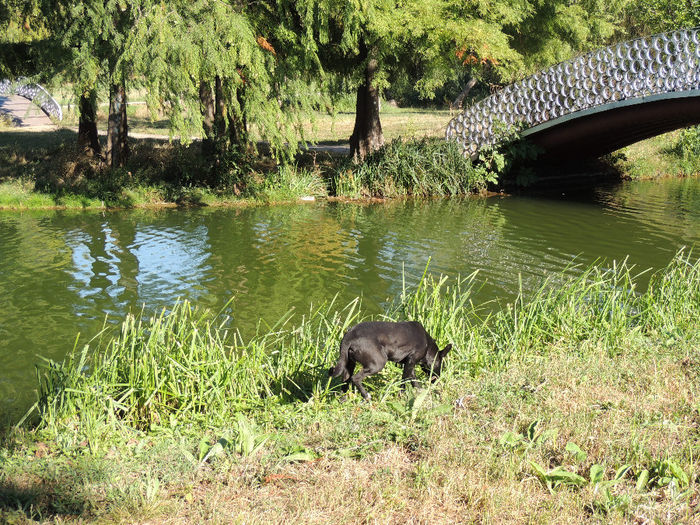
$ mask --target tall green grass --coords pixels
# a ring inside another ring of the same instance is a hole
[[[348,328],[364,318],[359,299],[340,309],[334,301],[313,310],[294,326],[286,316],[277,325],[261,331],[244,342],[224,314],[215,315],[181,300],[172,309],[150,317],[144,313],[127,316],[117,334],[106,333],[76,350],[61,363],[47,361],[38,367],[39,399],[36,406],[40,428],[56,432],[67,425],[82,428],[87,435],[107,425],[115,430],[129,428],[140,431],[199,430],[233,424],[238,413],[303,402],[322,406],[335,400],[338,384],[329,380],[327,372],[337,358],[339,341]],[[647,290],[641,293],[635,288],[638,277],[626,262],[591,267],[574,277],[561,276],[545,282],[533,295],[521,293],[513,304],[493,312],[473,304],[471,299],[477,275],[455,280],[426,273],[415,288],[405,289],[382,318],[420,320],[441,346],[451,341],[455,347],[448,360],[448,377],[501,368],[511,360],[548,352],[549,348],[604,349],[613,357],[619,344],[634,338],[651,338],[656,342],[675,337],[700,338],[700,262],[680,251],[667,267],[653,276]],[[389,367],[366,382],[383,397],[391,395],[398,385],[400,373],[397,367]]]
[[[332,189],[335,194],[350,197],[392,197],[408,195],[419,196],[440,196],[467,194],[484,190],[488,182],[496,182],[496,175],[488,172],[481,167],[473,166],[470,159],[464,157],[461,147],[454,141],[446,141],[438,139],[407,140],[395,139],[369,155],[360,163],[355,163],[349,160],[336,166],[332,177]]]

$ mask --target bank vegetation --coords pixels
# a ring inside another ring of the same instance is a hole
[[[483,150],[477,159],[465,159],[458,144],[445,142],[434,129],[419,131],[404,139],[401,135],[407,110],[396,110],[398,117],[391,130],[394,138],[359,163],[347,156],[341,142],[340,147],[331,130],[322,135],[320,145],[297,154],[292,161],[281,164],[261,153],[223,159],[217,171],[202,167],[198,143],[187,145],[156,138],[132,139],[130,160],[121,168],[108,170],[100,160],[75,148],[75,133],[68,129],[45,132],[24,132],[7,129],[0,131],[0,209],[57,208],[127,208],[147,206],[209,206],[261,204],[325,198],[357,199],[448,196],[483,193],[489,191],[510,191],[551,184],[546,177],[553,174],[559,177],[569,170],[579,176],[582,169],[594,175],[620,179],[644,179],[674,176],[690,176],[700,173],[700,127],[690,128],[647,140],[619,151],[588,166],[547,166],[537,161],[537,151],[514,135],[497,148]],[[443,116],[437,111],[431,123]],[[422,110],[421,117],[432,113]]]
[[[336,359],[341,335],[353,324],[365,318],[360,298],[347,305],[321,304],[295,323],[286,318],[243,341],[228,316],[236,311],[234,302],[217,315],[183,301],[162,312],[137,312],[89,342],[80,342],[64,362],[42,361],[37,368],[37,402],[24,421],[4,434],[0,456],[0,519],[10,522],[305,522],[367,522],[622,523],[691,522],[699,515],[698,475],[700,348],[700,261],[681,251],[666,268],[649,278],[621,261],[549,277],[533,295],[520,294],[512,304],[474,305],[470,299],[479,274],[453,280],[426,273],[415,287],[405,289],[379,319],[419,319],[441,346],[451,341],[455,346],[439,382],[421,389],[401,391],[399,367],[390,366],[365,382],[374,399],[368,404],[355,394],[340,403],[340,383],[328,379],[328,368]]]

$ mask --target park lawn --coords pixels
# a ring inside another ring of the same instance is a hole
[[[583,348],[562,343],[548,348],[548,356],[520,358],[499,371],[486,371],[475,378],[454,372],[431,393],[415,419],[389,403],[408,408],[413,397],[398,394],[366,404],[356,396],[346,403],[295,403],[274,414],[249,415],[258,436],[270,437],[257,452],[245,457],[229,445],[221,454],[202,463],[197,441],[176,431],[170,437],[127,432],[92,451],[86,442],[72,442],[69,430],[57,442],[29,432],[0,453],[0,521],[14,522],[149,523],[408,523],[605,523],[690,522],[698,512],[698,386],[700,359],[696,340],[665,345],[642,342],[622,346],[614,357],[591,344]],[[559,466],[583,479],[555,484],[552,490],[538,477],[538,466],[549,472]],[[232,428],[206,433],[206,451],[223,436],[236,436]],[[594,465],[602,466],[602,482],[592,483],[589,476]],[[638,480],[647,469],[653,480],[637,489]],[[632,465],[618,483],[611,483],[618,469]],[[431,415],[434,407],[443,407],[440,415]]]
[[[443,137],[448,123],[457,112],[447,110],[424,108],[403,108],[383,103],[381,113],[382,128],[387,141],[399,137],[408,138]],[[334,114],[323,112],[315,112],[303,126],[304,137],[309,141],[315,143],[347,143],[353,131],[355,115],[353,111],[338,111]],[[155,136],[162,138],[169,138],[168,121],[163,115],[153,121],[145,103],[135,100],[128,107],[129,131],[138,137]],[[73,107],[66,110],[62,127],[77,128],[77,116]],[[102,130],[106,129],[107,115],[105,106],[98,106],[98,128]],[[256,127],[252,126],[253,137],[258,139]],[[202,138],[196,135],[190,138]]]
[[[428,276],[415,290],[406,290],[386,312],[388,317],[420,319],[442,346],[449,339],[456,347],[439,382],[424,390],[401,392],[399,367],[391,366],[366,381],[374,401],[365,403],[355,394],[341,404],[337,384],[328,380],[327,371],[337,357],[338,342],[347,327],[363,317],[357,301],[339,310],[332,304],[313,310],[298,327],[277,327],[227,351],[217,327],[224,325],[184,302],[154,318],[128,318],[103,350],[84,362],[80,347],[73,360],[41,367],[43,400],[39,418],[5,434],[0,451],[0,519],[8,522],[297,523],[435,522],[440,523],[691,523],[699,517],[698,469],[700,408],[700,263],[680,252],[668,266],[654,277],[647,291],[634,294],[634,276],[623,262],[606,270],[591,268],[578,277],[555,276],[537,292],[496,310],[486,321],[469,300],[475,277],[454,282]]]

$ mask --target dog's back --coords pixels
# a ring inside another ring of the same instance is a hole
[[[373,321],[360,323],[348,330],[341,343],[341,352],[344,343],[349,346],[356,345],[361,341],[370,342],[380,346],[384,351],[388,360],[397,362],[401,361],[408,355],[417,352],[424,354],[431,339],[420,322],[415,321],[403,322],[391,322]]]

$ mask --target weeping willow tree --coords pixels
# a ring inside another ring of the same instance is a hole
[[[256,140],[266,141],[275,157],[288,158],[296,152],[299,136],[303,137],[302,124],[322,97],[320,89],[316,89],[309,68],[298,59],[305,51],[297,34],[285,28],[274,10],[257,11],[259,4],[243,5],[213,0],[196,0],[154,5],[144,13],[135,29],[130,57],[136,74],[144,79],[148,105],[154,117],[162,111],[168,116],[171,134],[180,135],[184,140],[193,135],[202,135],[202,153],[215,157],[256,148]]]
[[[53,71],[66,83],[72,86],[78,103],[79,117],[78,143],[95,152],[100,152],[97,129],[97,106],[98,92],[103,89],[109,93],[109,111],[105,160],[110,167],[122,167],[128,158],[127,85],[133,78],[133,71],[126,53],[133,44],[132,27],[136,24],[142,11],[148,8],[151,0],[41,0],[39,5],[56,48],[60,52],[53,64]]]

